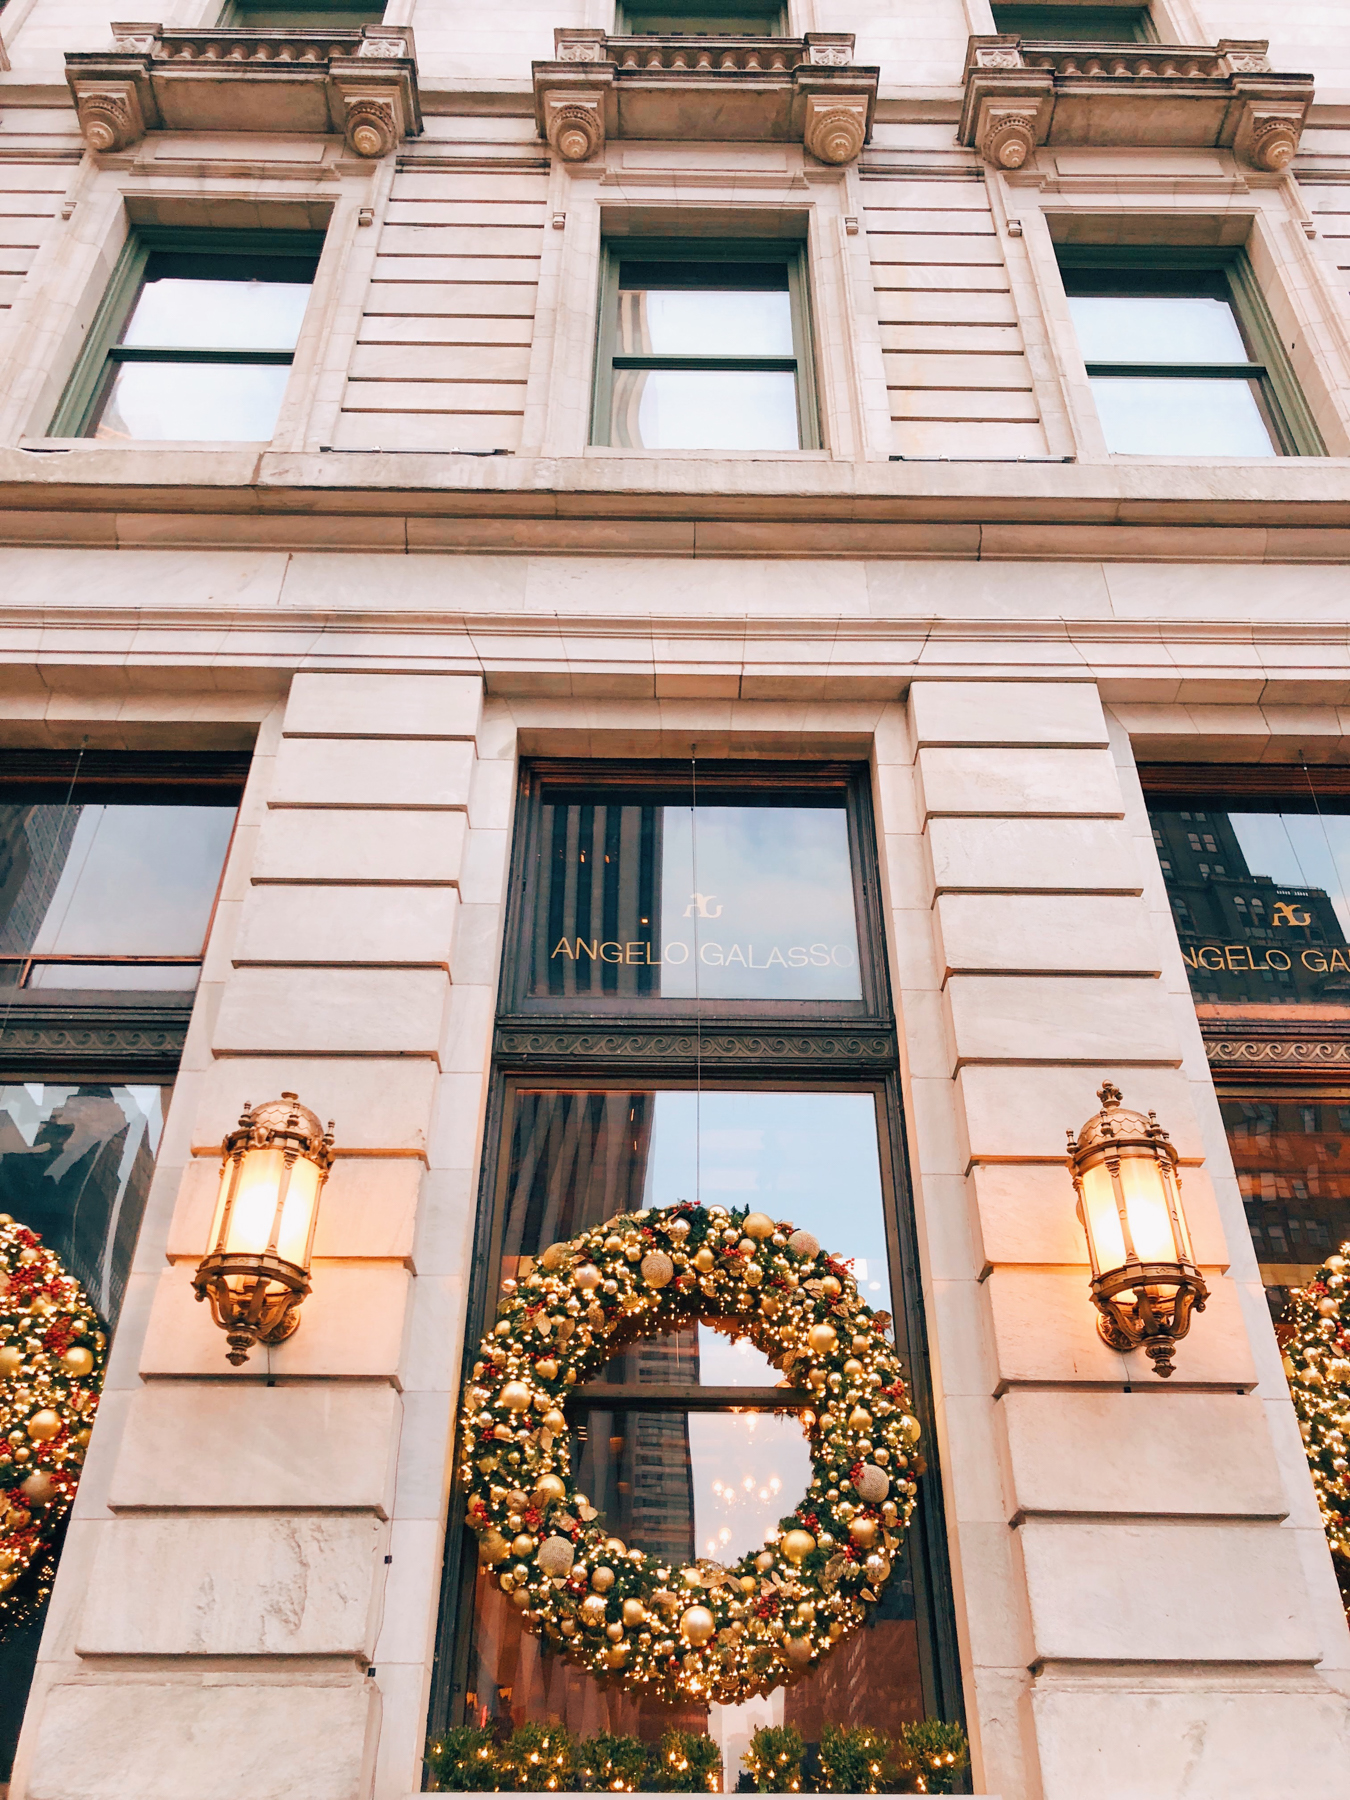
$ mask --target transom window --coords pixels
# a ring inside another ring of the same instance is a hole
[[[1061,4],[994,4],[992,8],[996,32],[1044,41],[1073,42],[1149,42],[1157,38],[1149,6],[1131,3],[1119,4],[1077,4],[1075,0],[1061,0]]]
[[[801,245],[771,242],[740,244],[617,240],[607,246],[603,268],[593,442],[617,447],[662,449],[788,450],[816,446],[818,439],[808,346],[809,330]]]
[[[728,5],[694,3],[672,6],[665,0],[619,0],[615,16],[615,32],[619,35],[656,35],[769,36],[785,35],[788,28],[787,7],[776,0],[744,0]]]
[[[1136,252],[1060,245],[1059,260],[1075,328],[1109,450],[1114,454],[1249,457],[1326,453],[1245,254],[1142,249]]]
[[[384,7],[377,5],[367,7],[324,3],[320,0],[308,5],[271,5],[261,0],[229,0],[218,21],[220,27],[251,30],[358,29],[367,24],[376,25],[383,23]]]
[[[169,232],[141,229],[129,240],[51,430],[52,436],[86,435],[105,441],[269,441],[273,435],[315,273],[321,239],[310,233]]]

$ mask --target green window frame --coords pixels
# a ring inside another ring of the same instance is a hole
[[[1250,354],[1247,362],[1086,361],[1088,378],[1104,377],[1236,380],[1255,384],[1261,409],[1277,454],[1287,456],[1326,456],[1326,445],[1294,371],[1250,259],[1243,249],[1057,244],[1056,253],[1066,294],[1199,295],[1228,301]]]
[[[596,446],[609,446],[614,376],[620,370],[679,370],[792,372],[795,376],[800,450],[821,448],[821,434],[814,371],[805,242],[798,240],[735,240],[660,238],[613,238],[603,244],[591,442]],[[634,355],[619,353],[619,269],[622,261],[721,265],[782,263],[786,271],[792,323],[793,352],[790,356]]]
[[[1134,3],[1099,3],[1080,5],[1071,0],[1066,3],[1000,4],[991,6],[997,33],[1018,36],[1037,41],[1122,43],[1159,41],[1150,5]]]
[[[119,343],[139,297],[150,257],[157,251],[238,260],[271,256],[319,260],[325,238],[322,232],[167,229],[159,227],[135,227],[128,237],[46,435],[53,437],[80,437],[92,433],[108,388],[119,366],[127,362],[291,365],[295,349],[129,346]]]
[[[350,0],[315,0],[307,4],[272,4],[267,0],[226,0],[217,21],[217,28],[254,31],[315,29],[356,30],[367,24],[378,25],[383,23],[385,7],[379,3],[363,6]]]
[[[667,0],[616,0],[614,35],[787,36],[789,27],[788,7],[779,0],[696,0],[684,5]]]

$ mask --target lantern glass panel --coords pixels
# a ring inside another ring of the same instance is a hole
[[[1083,1213],[1094,1275],[1113,1270],[1125,1265],[1126,1253],[1123,1231],[1118,1209],[1116,1192],[1109,1168],[1103,1160],[1088,1168],[1081,1176]]]
[[[1126,1156],[1121,1159],[1120,1178],[1125,1198],[1130,1231],[1137,1257],[1144,1263],[1173,1262],[1181,1259],[1184,1250],[1175,1240],[1169,1208],[1169,1196],[1162,1170],[1151,1156]]]
[[[283,1158],[280,1149],[248,1149],[239,1160],[228,1158],[223,1166],[211,1241],[212,1253],[236,1255],[257,1255],[266,1251],[271,1235]]]
[[[321,1172],[314,1162],[298,1156],[293,1163],[278,1236],[277,1254],[288,1262],[303,1268],[308,1268],[312,1234],[321,1182]]]

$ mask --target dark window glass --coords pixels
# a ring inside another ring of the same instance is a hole
[[[383,23],[384,8],[380,6],[356,7],[339,5],[287,6],[252,5],[246,0],[238,0],[227,7],[219,20],[220,26],[249,30],[352,30]]]
[[[1350,1109],[1333,1089],[1245,1091],[1240,1095],[1221,1094],[1221,1105],[1230,1148],[1262,1278],[1276,1316],[1283,1310],[1290,1290],[1306,1284],[1323,1260],[1350,1237]]]
[[[1205,1008],[1302,1007],[1350,1017],[1350,803],[1342,796],[1269,803],[1234,801],[1231,810],[1152,809],[1151,819],[1192,991],[1205,1017]]]
[[[137,989],[190,989],[196,985],[199,962],[235,818],[234,800],[207,805],[6,802],[0,793],[0,980],[32,988]]]
[[[1102,6],[1070,4],[1055,5],[994,4],[992,8],[996,32],[1046,41],[1136,42],[1153,40],[1155,36],[1148,5]]]
[[[546,1245],[623,1212],[695,1197],[732,1206],[750,1202],[816,1233],[827,1247],[851,1255],[862,1295],[874,1306],[893,1310],[875,1095],[871,1092],[639,1088],[521,1086],[512,1093],[506,1134],[500,1274],[521,1277]],[[810,1480],[804,1431],[791,1413],[773,1413],[781,1377],[762,1354],[702,1324],[628,1348],[569,1409],[574,1473],[581,1488],[625,1541],[672,1558],[735,1562],[793,1505]],[[514,1722],[557,1715],[578,1733],[633,1732],[653,1741],[672,1724],[707,1731],[721,1743],[728,1786],[734,1784],[749,1736],[761,1724],[795,1724],[808,1742],[818,1740],[823,1723],[894,1725],[925,1713],[925,1679],[913,1566],[907,1551],[871,1626],[846,1641],[809,1680],[738,1707],[666,1706],[608,1689],[544,1649],[482,1572],[476,1576],[475,1614],[464,1679],[471,1717]],[[743,1395],[743,1411],[727,1411],[726,1388]]]
[[[622,34],[667,36],[672,35],[758,36],[782,34],[786,30],[785,9],[771,0],[745,0],[739,5],[694,4],[673,7],[658,0],[648,5],[642,0],[626,0],[616,9],[616,30]]]
[[[847,813],[843,800],[776,804],[755,799],[692,805],[609,796],[599,790],[590,795],[546,794],[541,812],[530,993],[615,1004],[644,1000],[857,1000],[861,997],[857,927]]]

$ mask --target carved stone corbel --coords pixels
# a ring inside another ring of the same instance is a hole
[[[560,95],[544,94],[543,99],[545,134],[550,145],[562,160],[574,163],[588,161],[602,149],[605,139],[604,101],[602,94],[571,91]]]
[[[843,165],[854,161],[862,150],[867,136],[869,101],[867,96],[814,95],[807,96],[803,133],[804,147],[822,162],[834,165]]]
[[[95,153],[104,154],[128,149],[144,136],[146,125],[137,82],[131,79],[79,84],[76,90],[76,107],[80,127],[86,146]]]
[[[1039,111],[1035,106],[990,105],[985,110],[979,142],[980,152],[988,162],[999,168],[1010,170],[1021,168],[1030,158],[1038,142]]]
[[[1251,103],[1245,108],[1234,138],[1235,154],[1255,169],[1278,174],[1290,165],[1297,153],[1307,110],[1305,106]]]
[[[362,158],[379,159],[395,148],[402,135],[395,105],[391,98],[384,94],[347,91],[344,96],[346,107],[344,137],[349,150]]]

